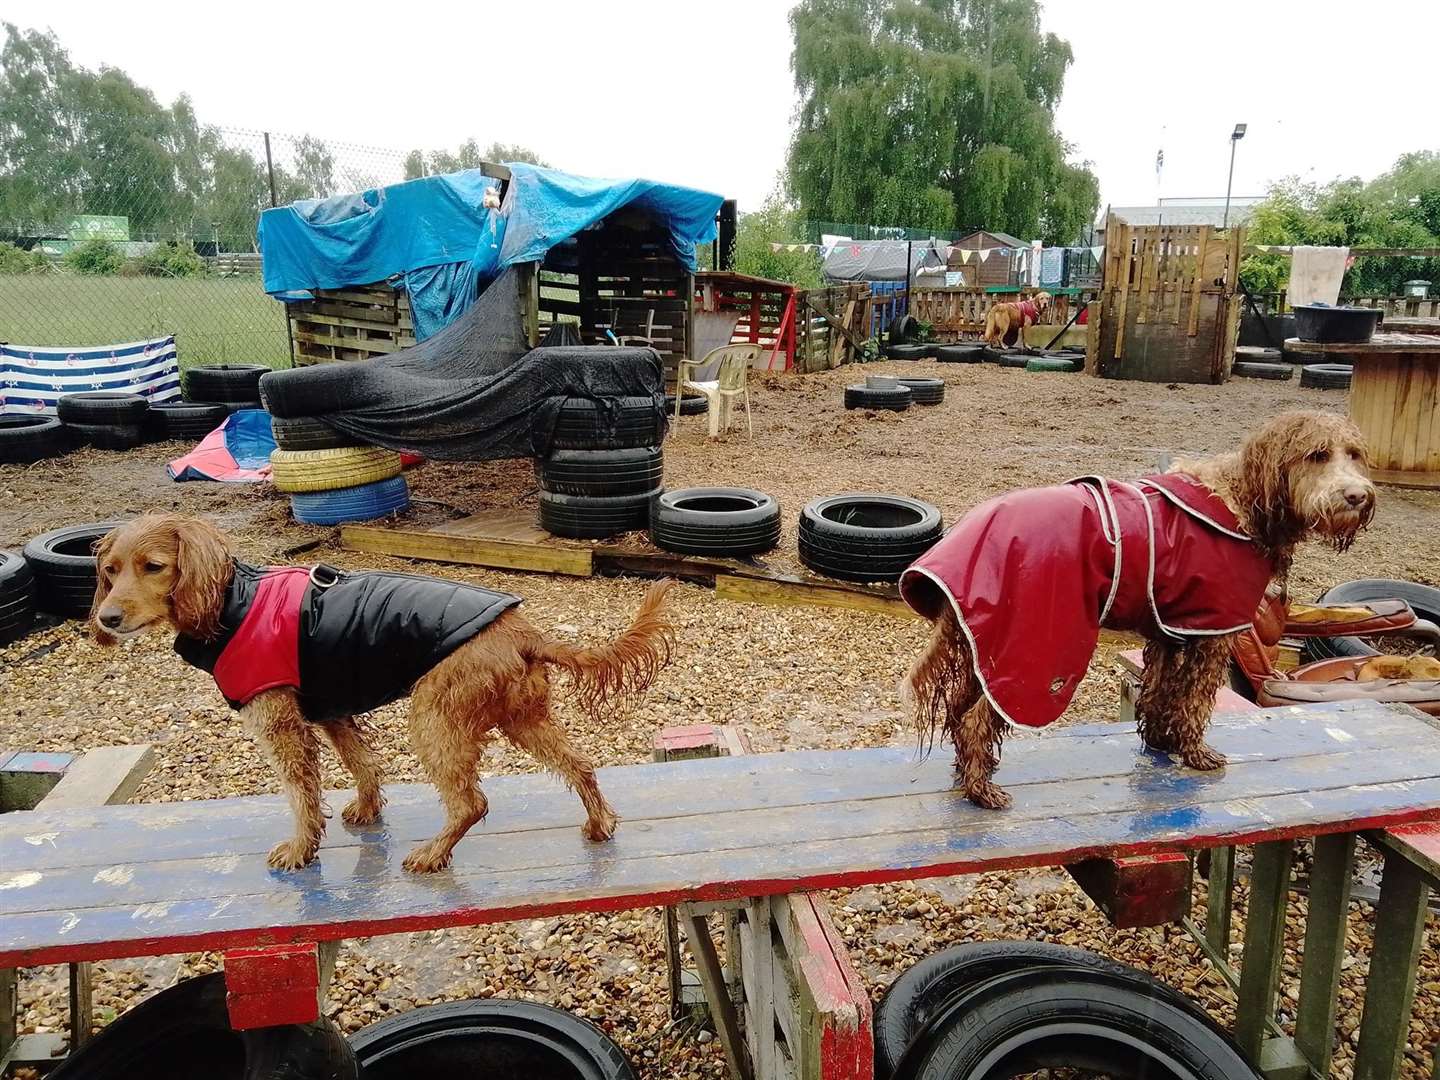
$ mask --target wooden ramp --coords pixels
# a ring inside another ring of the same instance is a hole
[[[496,568],[577,576],[611,576],[670,577],[714,588],[721,598],[782,605],[835,607],[908,617],[915,617],[893,586],[850,583],[805,573],[797,574],[767,566],[764,557],[748,560],[682,555],[666,552],[637,539],[590,542],[561,539],[537,527],[533,512],[504,509],[483,511],[458,520],[431,526],[387,525],[348,525],[341,528],[341,543],[347,549],[360,552]]]
[[[1219,716],[1212,740],[1232,761],[1225,770],[1199,774],[1139,748],[1132,728],[1122,724],[1076,727],[1009,744],[999,779],[1015,797],[1012,809],[980,811],[954,793],[948,751],[920,760],[908,750],[803,751],[602,769],[601,785],[624,818],[616,838],[602,845],[583,841],[579,800],[546,775],[489,779],[490,818],[458,845],[454,867],[433,876],[406,875],[399,864],[414,842],[435,832],[441,820],[435,795],[426,786],[393,787],[382,823],[354,831],[333,818],[317,864],[296,873],[269,872],[264,852],[289,832],[289,809],[275,797],[8,813],[0,818],[0,968],[288,942],[318,941],[559,914],[781,894],[795,891],[1308,836],[1440,818],[1440,725],[1403,706],[1349,703]]]

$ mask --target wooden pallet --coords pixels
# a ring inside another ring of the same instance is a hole
[[[287,304],[294,347],[293,361],[296,367],[329,362],[362,360],[393,353],[416,343],[408,294],[382,282],[331,290],[314,290],[314,299]]]

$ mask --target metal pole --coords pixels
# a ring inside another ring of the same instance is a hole
[[[267,172],[270,191],[270,200],[271,208],[278,206],[278,199],[271,147],[270,132],[263,132],[264,140]],[[295,346],[288,304],[281,302],[287,336],[289,367],[295,367]]]
[[[1235,157],[1236,145],[1239,140],[1232,135],[1231,141],[1232,147],[1230,159],[1229,174],[1227,181],[1227,191],[1225,200],[1224,211],[1222,222],[1222,229],[1228,228],[1228,215],[1231,197],[1231,192],[1233,181],[1233,172]]]
[[[913,246],[913,240],[907,239],[906,295],[906,313],[913,313],[913,305],[911,300],[912,286]]]

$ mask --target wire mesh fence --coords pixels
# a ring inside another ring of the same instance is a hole
[[[169,131],[105,142],[100,120],[89,117],[89,129],[56,150],[49,178],[30,170],[27,183],[9,183],[0,206],[0,341],[33,346],[101,345],[175,335],[182,367],[198,363],[254,363],[287,366],[291,351],[283,304],[264,293],[256,235],[259,213],[271,206],[359,191],[420,175],[419,157],[398,151],[267,132],[175,125]],[[11,170],[24,163],[0,161]]]

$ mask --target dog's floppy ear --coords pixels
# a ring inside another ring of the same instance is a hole
[[[226,588],[233,573],[233,556],[229,539],[207,520],[180,517],[172,523],[177,545],[177,577],[171,593],[172,612],[176,626],[187,636],[209,641],[218,635]]]
[[[96,559],[96,587],[88,618],[93,640],[99,644],[108,646],[116,644],[116,638],[101,627],[97,620],[98,610],[110,591],[110,585],[103,571],[103,566],[110,555],[119,527],[98,540],[94,548]]]

